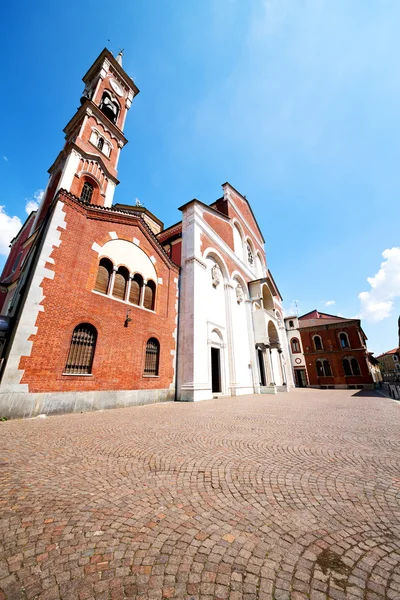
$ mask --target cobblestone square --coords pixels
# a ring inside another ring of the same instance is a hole
[[[95,413],[76,414],[0,423],[0,512],[1,534],[0,559],[0,600],[94,600],[152,599],[233,600],[367,600],[400,600],[400,404],[370,392],[346,390],[295,390],[288,394],[238,397],[193,403],[169,403]]]

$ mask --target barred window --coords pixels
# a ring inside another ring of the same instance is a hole
[[[82,323],[75,328],[73,333],[67,361],[64,372],[66,374],[74,374],[79,375],[91,373],[92,366],[96,343],[97,337],[97,330],[90,324],[86,323]]]
[[[80,198],[82,201],[90,203],[93,193],[94,188],[92,184],[86,181],[83,186]]]
[[[158,340],[154,338],[150,338],[147,343],[146,348],[145,362],[144,375],[150,375],[157,376],[159,369],[159,360],[160,346]]]

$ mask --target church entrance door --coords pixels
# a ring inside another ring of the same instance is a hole
[[[266,386],[266,376],[265,371],[264,358],[262,350],[259,347],[257,351],[258,357],[259,366],[260,380],[260,385],[264,387]]]
[[[221,392],[221,383],[220,360],[220,348],[211,347],[211,365],[212,387],[212,392],[219,393]]]

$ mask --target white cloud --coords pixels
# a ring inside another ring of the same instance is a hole
[[[3,159],[7,162],[8,162],[8,160],[7,156],[3,155]]]
[[[325,302],[325,306],[327,306],[327,307],[335,305],[335,301],[334,300],[330,300]]]
[[[32,211],[36,211],[37,210],[42,199],[44,194],[44,190],[40,189],[38,189],[34,194],[34,198],[32,199],[27,199],[25,207],[26,213],[29,215]]]
[[[11,241],[19,231],[22,225],[21,220],[16,216],[10,216],[4,211],[4,206],[0,206],[0,254],[7,256],[9,252],[9,245]]]
[[[394,304],[395,299],[400,297],[400,247],[394,247],[383,251],[382,255],[385,259],[381,264],[379,271],[372,277],[366,279],[371,287],[370,291],[360,292],[359,297],[361,305],[360,316],[371,322],[378,322],[390,317]]]

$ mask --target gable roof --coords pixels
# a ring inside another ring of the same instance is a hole
[[[224,198],[225,196],[225,186],[229,186],[240,198],[242,201],[246,203],[249,209],[261,238],[262,242],[265,243],[265,238],[264,240],[263,234],[255,216],[251,206],[249,202],[246,197],[241,194],[237,189],[228,182],[225,182],[222,186],[222,187],[224,191]]]
[[[375,358],[381,358],[387,355],[392,355],[400,353],[400,347],[393,349],[383,353],[377,357]]]
[[[299,327],[300,329],[308,327],[321,327],[325,325],[337,324],[344,323],[342,324],[351,323],[358,323],[360,326],[360,320],[355,318],[353,319],[349,319],[342,317],[340,317],[326,313],[319,312],[316,308],[314,310],[299,317]]]

